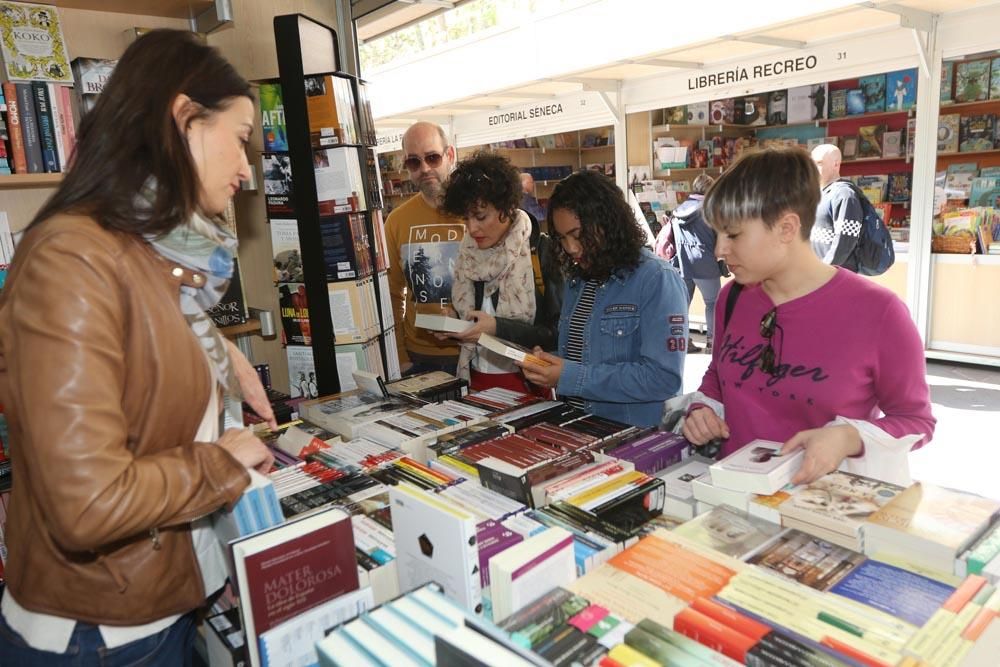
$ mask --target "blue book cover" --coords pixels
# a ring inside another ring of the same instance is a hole
[[[859,86],[863,93],[866,113],[873,113],[884,112],[886,109],[886,75],[878,75],[862,77],[859,80]]]
[[[888,613],[918,627],[922,626],[955,590],[952,586],[907,570],[874,560],[867,560],[848,574],[829,590],[834,593]]]
[[[885,94],[887,111],[906,111],[914,107],[916,102],[917,68],[886,73]]]
[[[864,92],[860,89],[851,89],[847,91],[847,115],[856,115],[865,113],[865,101]]]

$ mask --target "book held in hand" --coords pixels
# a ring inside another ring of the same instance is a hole
[[[524,363],[534,364],[540,366],[548,366],[552,364],[534,355],[527,349],[522,346],[495,337],[485,333],[480,335],[478,343],[481,346],[502,356]]]
[[[712,485],[745,492],[769,495],[774,493],[790,482],[793,475],[799,469],[804,452],[799,450],[787,455],[780,455],[782,443],[758,439],[750,442],[739,450],[711,466],[710,473]]]
[[[460,333],[472,326],[473,322],[444,315],[427,314],[417,312],[415,319],[415,327],[436,331]]]

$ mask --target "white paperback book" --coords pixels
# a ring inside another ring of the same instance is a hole
[[[456,318],[444,315],[428,314],[417,312],[415,318],[415,327],[436,331],[458,333],[462,332],[469,328],[473,323],[469,321]]]
[[[794,474],[799,470],[804,453],[801,449],[787,455],[779,454],[783,443],[764,440],[754,440],[732,454],[712,465],[709,470],[713,486],[746,492],[767,495],[773,494],[791,481]]]
[[[492,557],[489,563],[494,622],[498,623],[557,586],[566,586],[577,578],[574,551],[573,535],[560,527],[552,527],[547,530],[531,537]]]
[[[447,597],[477,614],[482,612],[482,604],[475,516],[448,500],[402,482],[389,490],[397,569],[400,590],[410,590],[432,581],[439,584]]]

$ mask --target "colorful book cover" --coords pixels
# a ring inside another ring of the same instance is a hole
[[[918,627],[923,626],[954,591],[954,587],[916,573],[875,560],[867,560],[854,569],[828,590],[833,593],[883,611]]]
[[[664,119],[663,120],[664,124],[675,125],[683,125],[688,123],[688,111],[686,105],[681,105],[679,106],[669,107],[663,110]]]
[[[957,153],[959,149],[960,123],[960,118],[959,114],[944,114],[939,116],[937,136],[937,151],[940,153]]]
[[[829,96],[829,118],[833,119],[845,117],[848,113],[847,108],[847,101],[848,89],[839,89],[830,91]]]
[[[912,194],[912,172],[900,172],[889,175],[888,198],[889,202],[906,202],[910,201]]]
[[[886,73],[886,106],[888,111],[907,111],[913,108],[916,102],[917,68],[909,69]]]
[[[808,484],[799,486],[790,492],[790,498],[781,505],[779,509],[783,517],[789,517],[847,535],[857,536],[865,519],[901,492],[904,487],[836,470]]]
[[[883,73],[879,75],[861,77],[859,80],[859,87],[863,91],[865,108],[865,113],[876,113],[886,111],[886,77]]]
[[[955,67],[955,84],[954,97],[956,102],[970,102],[986,100],[989,94],[990,78],[990,59],[985,59],[958,62]]]
[[[311,345],[311,330],[305,285],[301,283],[286,283],[279,286],[279,302],[280,314],[283,331],[283,343],[287,345]]]
[[[1000,178],[996,177],[984,177],[980,176],[972,180],[970,195],[969,206],[974,207],[980,206],[987,207],[996,207],[998,199],[1000,196]]]
[[[882,136],[885,130],[885,125],[870,125],[859,127],[858,146],[857,158],[873,158],[882,157]]]
[[[737,100],[738,116],[735,120],[738,124],[742,124],[750,126],[762,126],[766,124],[767,120],[767,94],[759,94],[757,95],[748,95]]]
[[[833,544],[820,538],[796,529],[789,529],[777,537],[770,543],[749,557],[747,562],[777,573],[782,576],[818,590],[826,590],[865,561],[865,556],[853,550]]]
[[[265,199],[267,214],[269,218],[288,218],[294,216],[293,191],[293,185],[290,158],[287,153],[262,153],[262,169]]]
[[[971,152],[992,150],[994,144],[995,114],[978,114],[976,115],[962,116],[960,120],[959,139],[959,152]]]
[[[280,83],[262,83],[259,87],[260,105],[262,120],[264,151],[287,151],[288,147],[281,87]]]
[[[767,125],[784,125],[788,123],[787,108],[787,90],[771,91],[768,96],[767,115]]]
[[[865,113],[866,109],[866,100],[864,91],[859,88],[855,89],[849,89],[847,92],[847,115],[857,115]]]
[[[734,120],[734,98],[727,98],[720,100],[715,100],[710,103],[710,120],[712,125],[721,124],[733,124]]]
[[[1000,99],[1000,57],[994,58],[991,60],[989,98],[992,99]]]
[[[953,97],[954,69],[954,63],[949,61],[942,62],[941,77],[940,102],[951,102]]]
[[[0,2],[0,46],[7,76],[12,81],[40,81],[73,84],[73,77],[67,54],[58,11],[54,6],[8,2]]]

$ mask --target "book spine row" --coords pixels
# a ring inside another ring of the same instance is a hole
[[[65,171],[70,163],[75,145],[75,128],[70,100],[70,87],[61,85],[35,81],[23,83],[6,82],[2,84],[0,99],[0,174],[55,173]]]

